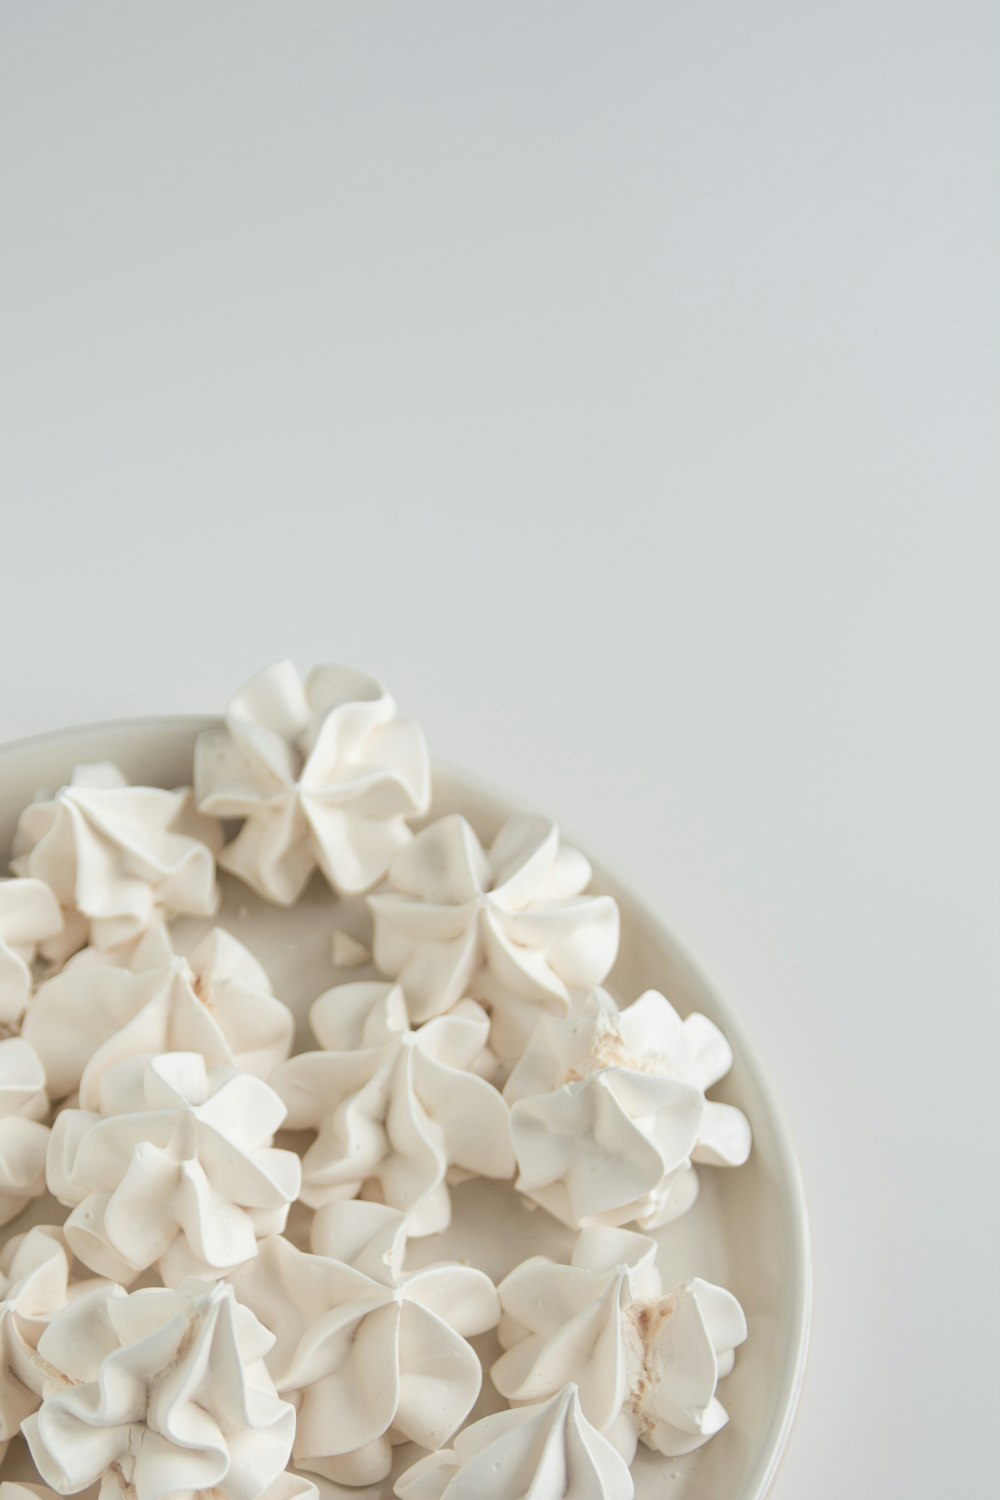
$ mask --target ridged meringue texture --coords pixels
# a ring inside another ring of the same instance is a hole
[[[716,1395],[717,1382],[732,1370],[735,1348],[747,1338],[746,1320],[738,1302],[728,1291],[699,1279],[683,1282],[665,1296],[655,1262],[656,1244],[646,1236],[601,1226],[580,1231],[569,1266],[534,1256],[510,1273],[498,1288],[503,1311],[498,1335],[505,1352],[490,1371],[494,1385],[510,1402],[532,1402],[554,1395],[570,1379],[577,1382],[583,1412],[631,1464],[639,1439],[668,1456],[677,1456],[704,1444],[728,1419]]]
[[[482,1376],[479,1358],[465,1338],[494,1326],[500,1313],[496,1290],[485,1273],[459,1264],[441,1264],[408,1274],[400,1271],[406,1232],[406,1216],[380,1204],[354,1201],[321,1209],[313,1228],[313,1254],[300,1251],[279,1236],[262,1242],[258,1257],[232,1277],[236,1294],[277,1336],[266,1363],[279,1391],[297,1404],[297,1425],[293,1459],[297,1466],[344,1485],[369,1485],[389,1474],[393,1445],[409,1440],[429,1449],[439,1448],[465,1420],[479,1393]]]
[[[259,1500],[283,1474],[291,1452],[295,1422],[294,1408],[279,1397],[263,1362],[274,1340],[249,1309],[239,1305],[230,1286],[193,1281],[176,1289],[150,1288],[128,1293],[118,1286],[103,1286],[78,1297],[53,1317],[37,1342],[42,1364],[41,1407],[22,1424],[31,1454],[42,1479],[61,1495],[75,1494],[100,1480],[102,1500],[186,1500],[210,1492],[215,1500]]]
[[[0,1028],[15,1027],[26,1008],[33,984],[32,966],[39,945],[55,939],[62,929],[62,914],[54,893],[43,881],[25,878],[0,880]]]
[[[25,1417],[38,1408],[39,1396],[33,1387],[31,1361],[41,1333],[53,1315],[66,1304],[71,1265],[61,1230],[48,1226],[39,1226],[9,1240],[0,1251],[0,1460],[4,1456],[9,1441],[16,1436]]]
[[[178,914],[211,916],[218,906],[214,852],[220,841],[218,824],[195,813],[189,789],[170,791],[157,788],[130,786],[115,766],[104,763],[75,769],[70,783],[53,794],[44,793],[21,814],[14,840],[13,872],[47,882],[64,910],[64,932],[41,945],[46,955],[60,960],[88,942],[97,947],[110,947],[134,940],[159,919]]]
[[[402,988],[380,982],[360,982],[334,988],[315,1001],[310,1013],[311,1027],[324,1050],[300,1054],[277,1068],[270,1081],[288,1107],[287,1127],[318,1132],[303,1158],[302,1200],[312,1208],[357,1196],[382,1202],[405,1213],[410,1235],[431,1234],[448,1226],[451,1210],[448,1177],[453,1171],[509,1179],[514,1169],[506,1105],[494,1087],[472,1071],[483,1053],[489,1035],[489,1021],[480,1006],[468,1001],[416,1030],[411,1029]]]
[[[385,885],[368,898],[374,925],[373,957],[379,970],[404,985],[414,1020],[421,1021],[448,1010],[464,996],[487,1002],[492,1012],[492,1046],[502,1058],[518,1057],[541,1013],[566,1014],[575,993],[587,992],[606,978],[618,951],[619,909],[611,897],[584,894],[592,876],[589,864],[582,854],[561,844],[555,823],[540,817],[512,816],[486,850],[465,818],[454,813],[428,826],[391,860]]]
[[[375,678],[343,666],[317,666],[304,681],[293,663],[284,660],[255,676],[228,702],[224,727],[202,732],[196,746],[194,779],[199,808],[215,817],[244,819],[239,835],[220,853],[219,862],[268,900],[288,906],[298,898],[317,865],[337,893],[350,894],[365,890],[381,879],[392,855],[411,838],[408,820],[425,814],[431,801],[429,761],[423,734],[414,722],[398,718],[395,702]]]
[[[613,1446],[587,1420],[582,1411],[576,1386],[571,1383],[547,1401],[494,1414],[474,1423],[458,1435],[452,1448],[430,1454],[406,1471],[396,1483],[394,1493],[402,1500],[633,1500],[634,1486],[628,1467]]]
[[[504,1091],[511,1108],[511,1131],[519,1166],[518,1189],[569,1226],[640,1224],[644,1228],[657,1227],[687,1211],[697,1195],[697,1178],[691,1163],[734,1166],[746,1160],[750,1150],[750,1128],[744,1115],[732,1106],[706,1101],[705,1090],[726,1074],[732,1063],[731,1049],[715,1025],[699,1013],[682,1020],[662,994],[649,990],[622,1012],[604,991],[596,990],[567,1019],[542,1018],[521,1061],[513,1069]]]
[[[166,1052],[198,1052],[211,1067],[227,1066],[265,1078],[290,1053],[295,1023],[289,1008],[273,995],[267,973],[246,948],[226,931],[216,928],[207,935],[187,959],[168,951],[158,933],[150,933],[132,958],[155,966],[136,971],[101,962],[98,949],[81,952],[57,975],[40,986],[25,1017],[21,1035],[35,1047],[44,1065],[50,1093],[59,1100],[79,1089],[82,1108],[101,1110],[101,1082],[106,1072],[128,1057]]]
[[[43,1123],[50,1111],[43,1065],[35,1050],[21,1037],[11,1037],[0,1041],[0,1225],[8,1222],[32,1199],[41,1195],[45,1189],[45,1162],[49,1136],[48,1126]]]
[[[257,1253],[257,1238],[281,1232],[300,1185],[300,1162],[293,1152],[272,1147],[273,1134],[284,1121],[285,1109],[276,1093],[260,1080],[225,1067],[209,1069],[200,1053],[165,1053],[151,1058],[129,1057],[108,1070],[101,1079],[101,1112],[65,1108],[55,1119],[47,1160],[47,1186],[60,1203],[72,1209],[64,1227],[67,1240],[80,1260],[96,1272],[127,1284],[153,1264],[169,1286],[193,1274],[209,1278],[222,1276]]]

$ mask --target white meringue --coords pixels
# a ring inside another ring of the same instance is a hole
[[[593,1224],[621,1225],[634,1220],[647,1229],[664,1223],[689,1209],[697,1193],[697,1177],[691,1164],[740,1165],[750,1153],[750,1127],[744,1115],[732,1106],[706,1101],[705,1090],[727,1073],[733,1056],[721,1032],[705,1017],[695,1013],[683,1021],[662,994],[649,990],[622,1013],[607,993],[597,990],[566,1019],[542,1018],[522,1059],[513,1069],[504,1091],[511,1108],[511,1131],[520,1171],[516,1187],[565,1223],[577,1227]]]
[[[213,929],[186,959],[155,948],[149,955],[158,967],[135,972],[99,961],[100,950],[83,950],[57,975],[40,986],[24,1020],[23,1036],[35,1046],[42,1060],[53,1096],[62,1099],[78,1088],[83,1109],[101,1110],[101,1082],[108,1069],[130,1056],[168,1052],[199,1052],[210,1066],[228,1066],[265,1078],[291,1051],[295,1021],[288,1007],[273,996],[267,974],[248,950],[225,930]]]
[[[293,1444],[294,1409],[277,1395],[263,1360],[274,1339],[224,1283],[208,1286],[195,1281],[176,1289],[150,1288],[127,1294],[120,1286],[101,1287],[75,1300],[51,1319],[37,1346],[47,1368],[39,1410],[25,1420],[23,1430],[39,1473],[60,1494],[73,1494],[100,1480],[102,1500],[182,1500],[211,1492],[216,1500],[258,1500],[284,1471]]]
[[[25,1418],[40,1404],[30,1364],[41,1333],[51,1317],[66,1304],[71,1264],[60,1229],[50,1226],[39,1226],[9,1240],[0,1251],[0,1459]]]
[[[55,938],[62,928],[62,916],[58,901],[48,885],[38,879],[0,879],[0,1028],[15,1027],[27,1004],[33,983],[32,966],[39,945]]]
[[[40,878],[51,887],[65,913],[63,934],[41,946],[47,955],[61,960],[88,941],[96,947],[109,947],[134,939],[160,918],[178,914],[211,916],[219,905],[213,851],[220,842],[218,824],[195,813],[190,791],[130,786],[114,765],[78,766],[69,784],[53,794],[44,793],[23,811],[15,835],[12,868],[18,875]]]
[[[8,1222],[31,1200],[45,1191],[45,1161],[49,1135],[48,1126],[43,1123],[49,1112],[49,1100],[46,1092],[44,1067],[36,1052],[22,1037],[12,1037],[0,1041],[0,1225]]]
[[[426,827],[390,862],[385,886],[368,898],[374,921],[373,955],[378,969],[404,985],[415,1021],[445,1012],[466,995],[490,1004],[493,1017],[492,1046],[503,1058],[519,1055],[541,1013],[566,1014],[573,994],[590,990],[607,976],[617,954],[619,930],[618,906],[610,896],[584,895],[592,873],[585,856],[560,844],[557,826],[545,818],[514,816],[504,824],[487,851],[465,819],[456,813]]]
[[[209,1070],[200,1053],[166,1053],[150,1058],[128,1058],[106,1072],[100,1085],[103,1114],[68,1108],[55,1118],[47,1160],[48,1188],[71,1212],[65,1224],[65,1236],[79,1259],[94,1270],[127,1284],[154,1263],[169,1286],[192,1274],[211,1278],[222,1275],[255,1255],[257,1238],[282,1231],[300,1185],[300,1163],[294,1153],[271,1146],[286,1111],[276,1093],[260,1080],[224,1067]]]
[[[570,1378],[577,1381],[583,1413],[631,1463],[639,1440],[673,1457],[700,1446],[728,1420],[716,1396],[717,1382],[733,1368],[735,1347],[746,1339],[746,1321],[739,1303],[728,1291],[697,1278],[678,1285],[665,1297],[655,1264],[656,1242],[628,1231],[599,1227],[581,1230],[568,1266],[535,1256],[511,1272],[498,1288],[504,1315],[498,1333],[505,1352],[490,1371],[495,1387],[511,1402],[537,1401],[555,1394]]]
[[[277,1336],[266,1362],[278,1390],[297,1404],[294,1464],[343,1485],[373,1484],[390,1472],[393,1445],[409,1440],[431,1449],[440,1447],[465,1420],[479,1393],[482,1376],[479,1358],[465,1338],[495,1326],[500,1310],[495,1288],[485,1273],[459,1264],[438,1264],[406,1275],[400,1269],[406,1230],[405,1216],[383,1205],[356,1201],[332,1205],[317,1215],[311,1255],[298,1250],[279,1236],[262,1242],[258,1257],[231,1278],[237,1295]]]
[[[220,853],[219,862],[267,899],[288,906],[298,898],[317,864],[335,890],[343,894],[365,890],[381,878],[393,853],[411,837],[406,820],[425,814],[430,802],[430,770],[424,737],[416,723],[398,718],[395,702],[375,678],[338,665],[315,668],[305,681],[292,663],[284,660],[253,677],[227,704],[224,727],[201,733],[195,750],[195,786],[200,810],[219,817],[245,819],[237,838]]]
[[[514,1166],[505,1102],[493,1086],[472,1072],[487,1043],[490,1023],[480,1007],[468,1001],[416,1030],[409,1029],[405,997],[400,987],[374,981],[336,987],[319,998],[310,1011],[311,1025],[324,1050],[295,1056],[275,1070],[271,1081],[288,1108],[288,1128],[318,1131],[303,1160],[302,1201],[313,1207],[359,1195],[384,1202],[406,1213],[410,1235],[438,1232],[450,1222],[449,1168],[501,1179],[512,1175]]]
[[[628,1467],[612,1445],[587,1420],[582,1411],[576,1385],[568,1385],[548,1401],[493,1414],[475,1422],[459,1434],[452,1449],[432,1453],[407,1470],[396,1483],[394,1493],[402,1500],[626,1500],[633,1500],[634,1486]]]

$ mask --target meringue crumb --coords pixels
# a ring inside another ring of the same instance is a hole
[[[357,967],[367,962],[370,957],[370,950],[362,943],[343,930],[335,930],[332,936],[332,961],[335,966],[341,968]]]

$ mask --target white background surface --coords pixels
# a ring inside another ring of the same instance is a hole
[[[811,1373],[776,1500],[984,1495],[995,1452],[997,1301],[997,849],[996,537],[987,511],[997,483],[997,8],[977,3],[437,3],[64,3],[6,0],[0,11],[0,491],[4,512],[0,733],[7,738],[90,718],[218,707],[247,674],[272,658],[342,659],[376,670],[424,721],[436,752],[505,784],[579,829],[650,894],[745,1015],[791,1120],[806,1174],[816,1241],[817,1300]]]

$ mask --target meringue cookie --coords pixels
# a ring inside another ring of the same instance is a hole
[[[570,1384],[546,1402],[497,1413],[475,1422],[458,1435],[452,1449],[432,1453],[407,1470],[396,1483],[394,1493],[402,1500],[513,1500],[513,1496],[533,1500],[632,1500],[635,1490],[628,1468],[613,1446],[588,1422],[581,1409],[577,1386]]]
[[[683,1020],[661,994],[649,990],[622,1013],[606,992],[597,989],[567,1019],[542,1018],[521,1061],[514,1067],[504,1091],[511,1108],[511,1131],[520,1170],[517,1188],[569,1226],[620,1225],[636,1220],[644,1228],[656,1227],[688,1210],[698,1191],[692,1162],[739,1166],[750,1153],[750,1127],[744,1115],[732,1106],[706,1101],[705,1090],[724,1076],[733,1062],[730,1047],[713,1023],[696,1013]]]
[[[187,958],[164,953],[158,945],[150,956],[159,960],[158,967],[135,972],[99,961],[101,950],[83,950],[61,972],[40,986],[25,1018],[22,1035],[38,1049],[53,1096],[62,1099],[78,1088],[83,1109],[102,1110],[101,1082],[108,1069],[129,1056],[167,1052],[199,1052],[210,1066],[227,1066],[265,1078],[291,1051],[295,1021],[288,1007],[274,997],[265,971],[245,947],[223,929],[213,929]]]
[[[746,1321],[738,1301],[725,1290],[697,1278],[680,1284],[665,1296],[655,1262],[655,1241],[628,1231],[596,1227],[580,1232],[569,1266],[536,1256],[512,1271],[498,1288],[503,1310],[498,1336],[505,1352],[490,1371],[495,1387],[512,1403],[550,1397],[571,1378],[577,1381],[583,1413],[631,1464],[639,1440],[673,1457],[700,1446],[728,1420],[716,1396],[717,1383],[733,1368],[735,1347],[746,1339]]]
[[[361,982],[334,988],[318,999],[309,1014],[312,1027],[324,1051],[296,1055],[277,1069],[270,1080],[288,1108],[288,1128],[318,1131],[303,1160],[302,1200],[311,1207],[354,1197],[374,1198],[406,1213],[410,1235],[435,1233],[450,1222],[449,1168],[501,1179],[512,1175],[514,1166],[505,1103],[494,1087],[471,1071],[487,1044],[490,1022],[480,1007],[469,1001],[415,1031],[409,1029],[405,996],[399,987],[376,982]]]
[[[49,1128],[43,1122],[49,1111],[49,1100],[46,1093],[44,1068],[35,1050],[21,1037],[11,1037],[0,1042],[0,1224],[8,1222],[33,1198],[40,1196],[45,1191],[45,1161],[49,1135]]]
[[[62,928],[62,916],[56,896],[43,881],[32,879],[0,879],[0,1027],[13,1028],[21,1018],[31,992],[33,980],[31,967],[39,945],[55,938]]]
[[[301,1182],[299,1158],[270,1144],[286,1113],[278,1095],[260,1080],[224,1067],[209,1070],[201,1054],[175,1053],[127,1059],[107,1071],[102,1080],[102,1114],[80,1109],[65,1109],[55,1120],[47,1160],[47,1186],[59,1202],[72,1209],[65,1225],[66,1238],[80,1260],[99,1273],[127,1284],[154,1263],[169,1286],[194,1273],[211,1279],[224,1274],[255,1255],[257,1238],[282,1231]]]
[[[374,921],[373,957],[379,970],[403,983],[415,1021],[443,1013],[466,995],[490,1004],[493,1018],[492,1044],[503,1058],[519,1055],[541,1013],[567,1014],[573,993],[589,990],[606,978],[618,951],[619,912],[612,897],[584,895],[592,874],[583,855],[560,844],[557,825],[541,817],[511,816],[486,850],[465,818],[456,813],[428,826],[391,860],[385,886],[368,898]]]
[[[49,1319],[66,1304],[71,1264],[60,1229],[50,1226],[38,1226],[8,1241],[0,1252],[0,1460],[9,1442],[18,1432],[22,1422],[39,1404],[31,1363],[38,1340]]]
[[[5,1480],[0,1483],[0,1500],[56,1500],[56,1492],[49,1487],[28,1482]]]
[[[195,757],[195,787],[200,810],[219,817],[246,819],[237,837],[221,853],[218,861],[267,899],[286,906],[296,901],[317,865],[335,890],[345,895],[367,889],[382,877],[393,853],[412,837],[406,821],[426,813],[430,799],[429,763],[423,734],[414,722],[398,718],[395,703],[378,680],[348,668],[330,665],[314,669],[305,681],[292,663],[284,660],[253,677],[227,704],[224,727],[203,732],[198,738]]]
[[[69,784],[52,795],[43,794],[23,811],[15,835],[12,868],[18,875],[36,877],[50,885],[65,913],[65,927],[61,936],[41,945],[45,955],[61,960],[88,941],[96,947],[109,947],[135,938],[159,918],[181,913],[202,916],[213,915],[218,903],[213,852],[220,842],[218,825],[194,812],[190,791],[130,786],[115,766],[103,764],[77,767]]]
[[[258,1500],[285,1470],[294,1437],[295,1410],[277,1395],[263,1360],[274,1340],[247,1308],[239,1306],[230,1286],[191,1281],[177,1289],[149,1288],[128,1294],[118,1286],[102,1287],[76,1299],[53,1317],[37,1347],[48,1368],[39,1410],[24,1421],[23,1430],[39,1474],[60,1494],[73,1494],[100,1480],[102,1500],[163,1500],[163,1496],[191,1497],[209,1492],[218,1500]]]
[[[484,1273],[466,1266],[444,1263],[405,1275],[400,1269],[406,1230],[406,1216],[383,1205],[354,1201],[323,1209],[312,1240],[315,1253],[303,1253],[279,1236],[262,1242],[258,1257],[231,1278],[237,1295],[277,1336],[266,1363],[278,1390],[297,1404],[294,1464],[343,1485],[374,1484],[390,1471],[393,1445],[410,1440],[430,1449],[439,1448],[465,1420],[480,1391],[482,1373],[478,1357],[465,1338],[494,1326],[500,1313],[495,1287]],[[335,1258],[330,1251],[341,1251],[352,1259]]]

